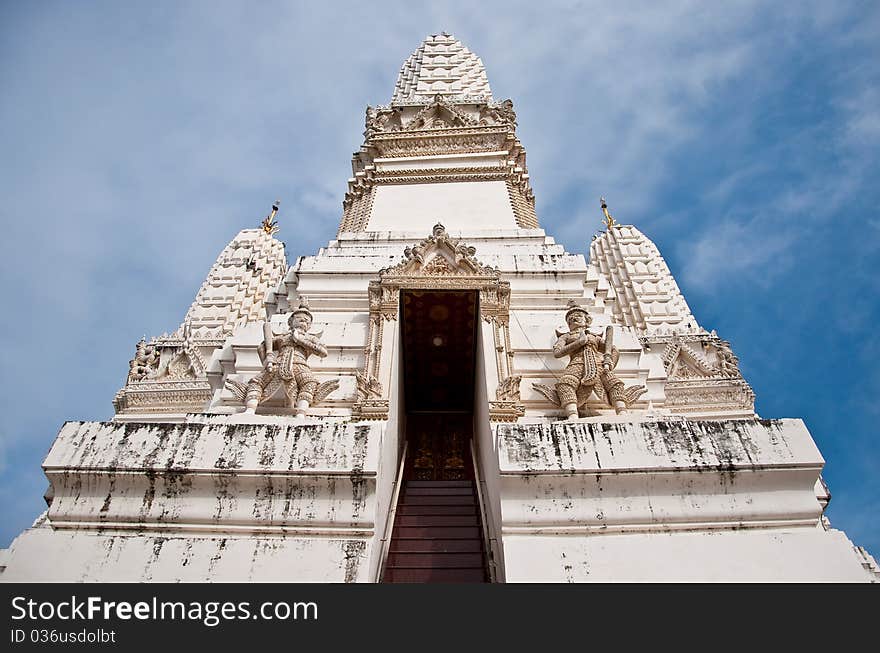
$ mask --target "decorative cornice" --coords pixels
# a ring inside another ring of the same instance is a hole
[[[509,150],[513,143],[513,133],[507,127],[493,127],[475,126],[469,128],[406,132],[393,132],[376,135],[369,141],[369,145],[375,148],[377,157],[390,157],[423,156],[438,154],[463,154]]]
[[[515,401],[489,401],[489,418],[490,422],[515,422],[521,417],[525,415],[525,409],[523,404]]]
[[[741,379],[719,379],[687,379],[671,381],[666,384],[665,391],[666,396],[665,405],[674,412],[683,413],[691,413],[709,411],[733,410],[754,412],[754,403],[755,395],[748,383]]]
[[[385,182],[389,179],[393,179],[399,177],[424,177],[428,172],[432,176],[442,176],[447,173],[453,175],[476,174],[505,174],[512,171],[510,167],[503,164],[498,164],[491,166],[476,166],[436,167],[427,168],[423,167],[417,168],[382,170],[377,170],[370,176],[371,180]]]
[[[416,107],[428,105],[434,102],[434,98],[429,96],[415,97],[404,100],[394,100],[387,106],[395,108]],[[487,95],[482,95],[464,94],[462,95],[455,95],[453,99],[456,104],[471,105],[478,105],[487,103]]]
[[[206,380],[166,380],[164,381],[145,381],[132,383],[121,389],[112,401],[117,414],[140,413],[172,413],[193,412],[202,410],[212,398],[213,392]]]
[[[389,401],[385,399],[370,399],[361,401],[355,404],[352,411],[353,417],[363,420],[387,420],[389,416]]]
[[[209,348],[214,348],[222,346],[226,341],[226,337],[208,338],[198,337],[200,338],[192,338],[188,340],[179,336],[171,335],[152,339],[151,343],[163,348],[183,348],[188,342],[191,347],[196,348],[200,347]]]
[[[424,174],[417,176],[387,176],[380,179],[382,185],[403,185],[482,181],[505,181],[509,176],[507,172],[496,169],[490,169],[484,172],[474,173],[455,173],[449,174],[445,172],[441,173],[432,171],[432,174]]]

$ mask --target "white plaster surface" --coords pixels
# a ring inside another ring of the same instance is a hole
[[[7,566],[0,580],[59,581],[373,581],[368,562],[376,545],[376,481],[384,424],[297,423],[288,417],[286,424],[226,422],[215,416],[204,423],[167,424],[65,423],[44,463],[52,499],[46,518],[15,540],[7,554]]]
[[[726,582],[870,582],[873,576],[863,568],[851,542],[839,531],[805,527],[760,530],[742,530],[620,534],[588,536],[506,536],[504,544],[507,582],[627,582],[631,583]]]
[[[470,229],[515,228],[516,224],[505,183],[501,181],[480,182],[459,182],[381,186],[377,188],[371,215],[367,228],[371,230],[419,230],[427,236],[438,221],[451,229]]]
[[[316,538],[265,536],[203,536],[143,533],[117,534],[36,528],[25,531],[12,543],[7,570],[0,577],[0,582],[370,582],[366,560],[371,542],[364,538]]]
[[[509,582],[607,582],[814,581],[871,582],[874,578],[843,533],[826,529],[816,488],[824,461],[801,420],[766,420],[692,421],[682,419],[668,422],[616,423],[587,422],[539,424],[501,424],[494,427],[498,439],[503,542],[506,577]]]

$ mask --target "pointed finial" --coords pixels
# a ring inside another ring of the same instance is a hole
[[[279,208],[280,200],[276,200],[273,204],[271,213],[262,221],[261,226],[264,232],[271,236],[278,232],[280,228],[275,218]]]
[[[600,205],[602,210],[604,214],[604,222],[608,230],[618,225],[608,210],[606,201],[604,197],[600,197]]]

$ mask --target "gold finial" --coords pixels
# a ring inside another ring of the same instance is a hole
[[[280,228],[275,218],[280,204],[280,200],[276,200],[273,204],[271,213],[262,221],[261,226],[264,232],[271,236],[278,232]]]
[[[600,205],[605,217],[604,222],[607,228],[610,229],[613,227],[618,225],[608,210],[606,202],[604,197],[600,197]]]

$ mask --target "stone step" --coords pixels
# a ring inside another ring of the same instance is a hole
[[[429,487],[473,487],[473,481],[469,480],[450,480],[442,481],[411,480],[404,482],[404,487],[422,488]]]
[[[437,526],[470,526],[479,527],[480,523],[476,515],[398,515],[395,521],[395,526],[408,527],[422,526],[426,527]]]
[[[451,553],[482,553],[481,541],[477,539],[450,539],[396,538],[390,543],[389,551],[399,553],[423,553],[428,552]]]
[[[483,563],[482,553],[441,553],[435,552],[425,553],[421,552],[415,553],[400,553],[396,552],[389,554],[386,565],[386,569],[402,569],[406,568],[415,569],[482,569]]]
[[[474,493],[472,485],[468,487],[455,486],[425,487],[420,486],[414,487],[406,487],[402,495],[406,497],[417,496],[472,496]]]
[[[481,538],[480,528],[476,526],[471,527],[453,526],[407,527],[395,526],[392,536],[392,538],[445,539],[474,539],[479,541]]]
[[[411,496],[405,497],[400,501],[400,505],[414,506],[418,505],[423,506],[431,505],[436,506],[464,506],[476,506],[476,499],[472,496],[445,495],[437,496],[425,495],[427,496]]]
[[[397,510],[397,516],[408,515],[477,515],[477,509],[476,504],[472,505],[420,505],[400,504]]]
[[[485,569],[485,557],[482,545],[481,519],[474,482],[470,480],[446,481],[405,481],[401,491],[382,582],[483,582],[487,580]]]
[[[432,582],[447,583],[481,583],[486,582],[484,569],[419,569],[407,568],[405,569],[387,569],[383,579],[384,582],[403,583],[428,583]]]

